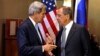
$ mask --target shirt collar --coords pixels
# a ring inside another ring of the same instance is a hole
[[[72,25],[73,25],[73,21],[71,21],[64,27],[67,29],[71,29]]]
[[[34,26],[36,25],[36,23],[29,15],[29,18]]]

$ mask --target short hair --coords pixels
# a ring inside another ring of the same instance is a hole
[[[43,3],[36,1],[34,1],[34,2],[30,4],[29,9],[29,13],[28,11],[29,15],[30,16],[34,14],[34,12],[40,13],[42,10],[42,8],[46,7]]]
[[[65,7],[64,5],[63,10],[63,14],[65,15],[69,15],[71,20],[73,20],[72,15],[72,11],[71,7]]]

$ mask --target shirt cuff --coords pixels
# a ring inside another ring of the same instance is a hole
[[[44,49],[42,45],[42,52],[44,52]]]

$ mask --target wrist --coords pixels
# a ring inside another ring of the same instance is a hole
[[[44,52],[44,44],[42,47],[42,52]]]

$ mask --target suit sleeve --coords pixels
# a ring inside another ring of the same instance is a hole
[[[27,56],[34,55],[32,56],[37,56],[42,55],[42,46],[40,45],[41,46],[36,45],[38,46],[34,46],[30,45],[29,40],[28,42],[28,37],[26,29],[22,27],[23,28],[19,28],[17,32],[17,38],[19,49],[19,55]]]
[[[81,37],[82,45],[84,50],[83,51],[84,56],[91,56],[91,49],[90,40],[90,36],[88,31],[84,28],[82,28],[81,31]]]

